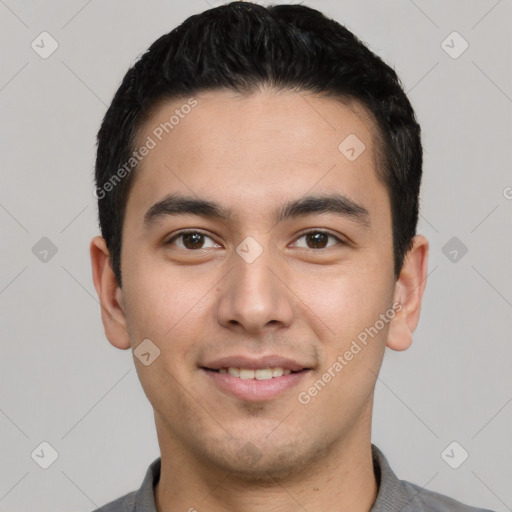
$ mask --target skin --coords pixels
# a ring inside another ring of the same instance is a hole
[[[392,223],[389,196],[377,173],[374,124],[362,105],[297,92],[263,89],[247,97],[221,90],[195,95],[198,104],[141,162],[128,198],[122,236],[121,267],[124,287],[119,288],[109,263],[109,253],[103,237],[94,237],[90,247],[94,283],[102,305],[102,319],[107,339],[118,349],[134,349],[147,337],[162,351],[149,367],[133,358],[144,391],[153,407],[162,460],[161,477],[154,494],[157,510],[260,511],[296,511],[299,505],[310,511],[369,511],[378,491],[371,460],[371,419],[375,384],[386,346],[394,350],[407,350],[418,322],[427,273],[428,241],[417,234],[397,280],[393,273]],[[253,402],[233,397],[219,389],[198,366],[219,355],[248,354],[278,354],[295,358],[312,368],[297,386],[270,400]],[[340,192],[369,211],[369,225],[330,213],[313,214],[276,222],[271,213],[285,202],[308,194]],[[235,212],[230,222],[190,215],[161,217],[149,230],[143,224],[144,213],[155,203],[172,191],[216,201]],[[311,387],[349,348],[360,332],[374,324],[397,301],[402,310],[306,405],[299,402],[297,394]],[[186,101],[175,101],[159,105],[141,127],[139,144]],[[350,134],[355,134],[367,147],[355,161],[349,161],[337,147]],[[248,235],[257,241],[264,252],[249,264],[235,250]],[[200,252],[180,237],[168,242],[182,229],[198,229],[207,236],[199,240]],[[338,238],[323,239],[323,248],[316,248],[303,232],[323,230]]]

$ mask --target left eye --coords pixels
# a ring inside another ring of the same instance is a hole
[[[327,232],[323,231],[310,231],[300,236],[297,240],[304,238],[306,239],[306,244],[310,244],[314,247],[307,247],[305,248],[322,249],[326,248],[329,237],[335,240],[340,243],[344,243],[339,238]]]

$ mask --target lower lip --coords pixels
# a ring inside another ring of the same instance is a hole
[[[285,391],[297,385],[305,376],[310,370],[304,370],[273,378],[264,380],[250,379],[243,379],[226,374],[222,374],[218,372],[209,370],[201,369],[220,389],[240,399],[248,401],[255,401],[268,400],[276,397]]]

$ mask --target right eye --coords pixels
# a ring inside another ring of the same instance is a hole
[[[209,239],[217,246],[219,246],[213,240],[213,239],[204,233],[196,230],[189,230],[187,231],[183,231],[175,235],[164,244],[167,245],[176,245],[179,249],[192,251],[197,250],[205,249],[209,248],[213,246],[208,247],[203,246],[205,237]],[[182,245],[174,244],[174,240],[182,239]]]

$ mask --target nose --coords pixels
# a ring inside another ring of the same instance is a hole
[[[233,254],[234,268],[227,274],[226,279],[221,282],[220,295],[217,313],[219,323],[223,326],[231,329],[235,328],[248,333],[255,334],[271,329],[277,329],[291,325],[294,312],[293,307],[293,293],[289,287],[284,269],[279,266],[279,262],[271,255],[269,250],[264,250],[256,260],[251,262],[246,261],[236,253]]]

